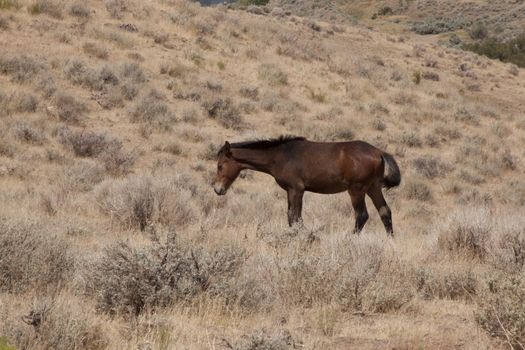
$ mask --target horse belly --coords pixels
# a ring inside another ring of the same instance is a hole
[[[344,181],[343,177],[338,175],[334,176],[328,176],[327,177],[325,173],[323,176],[305,181],[305,190],[316,193],[325,194],[333,194],[342,192],[348,190],[348,183]]]

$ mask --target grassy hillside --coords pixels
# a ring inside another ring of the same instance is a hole
[[[36,1],[0,0],[0,295],[0,337],[20,349],[202,349],[435,348],[494,349],[523,344],[525,239],[524,216],[525,73],[516,67],[456,49],[439,46],[418,35],[385,33],[343,21],[335,23],[290,15],[280,9],[256,14],[223,8],[203,8],[191,2],[174,0]],[[403,174],[403,185],[387,194],[393,212],[396,239],[387,240],[379,217],[369,202],[370,219],[361,236],[350,235],[354,217],[348,195],[305,195],[304,211],[305,229],[289,229],[286,225],[286,196],[268,175],[246,172],[225,197],[216,197],[211,187],[217,149],[226,141],[273,137],[283,134],[303,135],[312,140],[365,140],[395,155]]]

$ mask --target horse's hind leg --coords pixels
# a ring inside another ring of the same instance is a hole
[[[354,209],[355,217],[355,221],[354,234],[359,233],[362,229],[367,221],[369,216],[367,211],[365,199],[365,192],[361,191],[353,190],[348,190],[351,197],[352,205]]]
[[[369,196],[372,200],[375,206],[378,211],[385,228],[387,235],[393,236],[393,229],[391,211],[384,198],[381,185],[373,185],[368,191]]]

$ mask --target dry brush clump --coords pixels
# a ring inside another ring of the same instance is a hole
[[[67,93],[63,92],[59,92],[54,96],[55,102],[56,110],[55,112],[60,121],[72,124],[76,124],[81,122],[84,116],[89,109],[86,104],[80,101],[75,97]]]
[[[153,89],[138,101],[137,101],[130,112],[131,121],[136,123],[139,122],[146,122],[154,125],[169,126],[172,122],[176,120],[174,114],[170,109],[167,103],[166,97],[161,93]]]
[[[0,223],[0,292],[21,293],[31,290],[38,290],[42,291],[53,290],[60,287],[68,277],[72,269],[73,261],[69,251],[69,244],[60,236],[42,227],[41,223],[17,221],[1,218]]]
[[[188,201],[196,195],[195,190],[179,177],[168,178],[164,176],[155,178],[147,175],[138,175],[119,180],[112,180],[101,183],[95,191],[96,201],[101,211],[122,226],[128,228],[137,228],[143,231],[149,226],[156,223],[167,225],[185,226],[194,221],[196,217],[196,209]]]
[[[235,275],[244,258],[244,249],[226,246],[215,249],[211,249],[193,245],[183,245],[176,242],[175,233],[170,233],[166,243],[159,243],[149,247],[135,248],[125,243],[117,243],[106,248],[100,256],[90,263],[86,272],[86,293],[95,297],[99,310],[111,314],[132,315],[136,316],[146,309],[152,309],[168,306],[177,301],[189,301]]]
[[[0,333],[5,334],[15,346],[21,349],[55,349],[59,350],[76,349],[103,350],[107,348],[109,342],[107,337],[104,333],[102,324],[95,314],[90,311],[90,306],[70,295],[59,295],[55,297],[40,297],[35,299],[28,305],[23,305],[21,310],[16,310],[12,307],[7,312],[7,316],[0,323]],[[13,317],[17,312],[19,317]],[[0,308],[0,312],[5,311]]]
[[[8,55],[0,55],[0,73],[6,75],[10,76],[14,82],[20,83],[24,83],[32,80],[44,67],[42,64],[33,58],[23,55],[18,56]]]
[[[207,114],[209,118],[216,120],[225,128],[237,130],[242,129],[245,125],[244,121],[237,106],[236,107],[230,98],[215,97],[211,97],[211,98],[204,100],[201,105]]]
[[[12,93],[8,95],[0,91],[0,116],[5,115],[10,115],[16,113],[34,113],[37,109],[39,103],[38,99],[34,94],[22,91],[17,91]]]

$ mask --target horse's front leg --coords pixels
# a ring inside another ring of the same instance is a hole
[[[301,221],[302,203],[304,191],[300,190],[292,189],[287,190],[288,202],[288,222],[290,227],[297,223]]]

